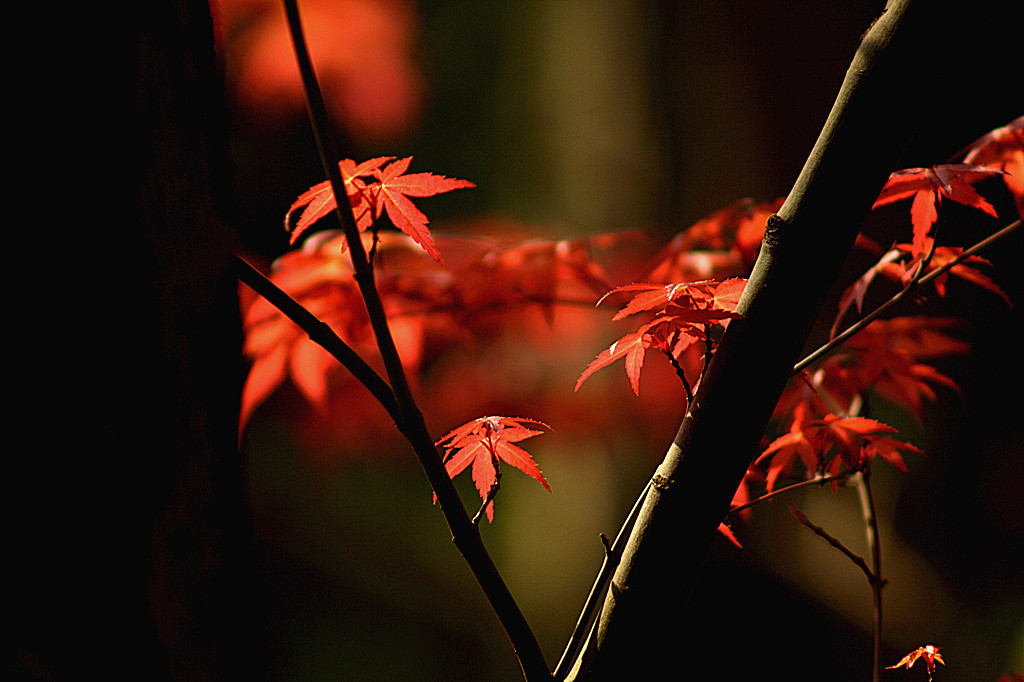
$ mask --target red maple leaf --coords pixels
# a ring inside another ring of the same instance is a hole
[[[824,371],[833,375],[829,382],[843,394],[850,396],[874,391],[892,403],[909,410],[919,419],[923,419],[923,398],[933,401],[937,398],[933,386],[941,385],[955,391],[960,389],[953,380],[930,365],[920,362],[921,359],[967,353],[969,345],[940,331],[954,322],[948,319],[919,317],[903,317],[889,320],[877,320],[845,343],[841,352],[823,364]]]
[[[940,386],[959,391],[955,381],[921,360],[965,353],[970,349],[968,344],[943,332],[955,322],[947,318],[901,317],[887,320],[876,320],[845,342],[836,353],[822,362],[810,375],[810,386],[793,382],[784,392],[775,413],[783,419],[800,403],[809,403],[812,414],[823,415],[831,411],[839,412],[851,405],[856,397],[877,394],[893,405],[909,411],[920,420],[924,419],[923,408],[924,400],[934,401],[936,397],[935,387]]]
[[[395,227],[411,237],[427,251],[439,264],[443,264],[443,260],[436,248],[427,228],[428,219],[412,202],[408,197],[427,197],[457,189],[476,187],[472,182],[426,173],[405,174],[413,157],[406,157],[375,173],[379,181],[368,188],[374,194],[375,220],[385,211]]]
[[[663,285],[643,283],[624,285],[609,292],[599,300],[598,305],[610,296],[625,292],[637,292],[629,303],[614,316],[613,321],[643,311],[660,310],[653,320],[615,342],[595,358],[577,380],[574,390],[578,391],[584,380],[598,370],[611,364],[621,358],[625,358],[626,372],[635,394],[639,395],[639,377],[647,348],[655,348],[671,355],[678,360],[682,353],[694,343],[706,339],[706,325],[718,323],[722,325],[739,316],[735,311],[746,280],[739,278],[733,278],[723,282],[707,281]]]
[[[915,256],[926,254],[925,241],[937,217],[937,209],[943,197],[983,211],[994,217],[998,217],[994,207],[973,189],[970,182],[982,178],[1005,173],[1001,170],[968,164],[946,164],[927,168],[911,168],[892,173],[873,207],[881,206],[913,197],[911,212],[913,228],[913,252]]]
[[[913,280],[945,266],[963,253],[961,247],[933,246],[932,237],[926,237],[919,247],[908,243],[896,244],[859,278],[845,290],[841,296],[836,317],[831,330],[831,336],[835,338],[841,323],[851,306],[855,306],[858,312],[862,311],[864,297],[868,288],[879,275],[901,283],[905,287]],[[931,283],[940,297],[945,297],[948,275],[953,275],[986,289],[1002,298],[1009,305],[1013,305],[1006,293],[987,275],[976,267],[991,265],[988,261],[978,255],[971,255],[940,275],[932,279]],[[923,272],[918,272],[922,263],[925,267]],[[860,242],[867,245],[870,240],[864,239]]]
[[[964,163],[998,168],[1005,171],[1004,182],[1014,198],[1019,215],[1024,216],[1024,115],[1005,126],[995,129],[973,143],[964,157]]]
[[[904,666],[909,670],[918,659],[923,659],[927,668],[930,677],[934,670],[936,662],[945,665],[940,652],[940,648],[930,644],[918,648],[908,654],[904,657],[896,664],[891,666],[887,666],[887,669],[895,669]]]
[[[828,413],[825,418],[805,421],[801,418],[795,419],[789,433],[779,437],[766,448],[757,461],[773,458],[767,474],[767,488],[770,492],[780,475],[789,471],[798,458],[810,472],[838,474],[842,463],[851,468],[860,466],[879,455],[902,470],[907,470],[899,451],[907,450],[922,454],[920,450],[911,444],[894,440],[890,434],[898,433],[896,429],[875,420],[863,417],[840,417]]]
[[[645,279],[650,282],[668,283],[694,279],[717,278],[741,275],[749,271],[758,253],[768,217],[781,208],[784,198],[758,204],[746,197],[698,221],[675,236],[672,240],[655,258],[655,264]]]
[[[779,475],[788,472],[795,462],[800,461],[810,470],[820,469],[825,465],[818,457],[824,453],[812,440],[813,430],[808,428],[815,419],[824,419],[829,413],[852,409],[869,395],[877,394],[893,405],[908,410],[920,420],[924,420],[923,409],[924,400],[936,400],[936,387],[941,386],[960,391],[954,380],[921,360],[965,353],[970,349],[967,343],[945,332],[957,322],[948,318],[901,317],[875,321],[845,342],[837,353],[826,359],[815,369],[802,375],[803,381],[791,381],[781,396],[772,419],[789,431],[772,444],[775,458],[769,480],[771,485]],[[884,435],[877,435],[863,445],[867,450],[861,454],[869,459],[879,454],[899,468],[904,469],[898,450],[903,449],[899,443],[889,443]]]
[[[293,245],[303,233],[313,224],[334,211],[337,205],[330,180],[315,185],[301,195],[293,202],[285,216],[284,223],[286,231],[290,231],[290,241]],[[373,220],[372,207],[365,191],[366,183],[360,177],[370,175],[384,163],[388,162],[393,157],[377,157],[357,165],[347,158],[338,163],[358,227],[361,231],[369,227]],[[299,209],[303,209],[294,228],[291,227],[292,214]]]
[[[427,197],[457,189],[476,187],[472,182],[426,173],[405,174],[413,157],[406,157],[381,168],[394,157],[378,157],[359,164],[347,159],[339,162],[346,191],[359,231],[366,231],[385,211],[395,227],[409,236],[433,257],[436,262],[443,265],[443,260],[427,228],[428,219],[413,203],[409,197]],[[326,181],[314,186],[302,194],[291,206],[285,217],[285,229],[291,231],[292,244],[313,224],[335,210],[337,204],[331,183]],[[302,210],[295,228],[291,228],[292,213]],[[365,181],[372,176],[376,181]]]
[[[735,310],[747,280],[740,278],[732,278],[721,282],[711,280],[663,285],[659,284],[638,283],[621,286],[609,292],[598,301],[598,305],[607,298],[621,292],[639,291],[630,302],[614,316],[613,321],[643,311],[671,307],[674,316],[700,323],[729,319],[739,317]]]
[[[990,262],[979,256],[971,255],[931,281],[941,297],[945,295],[945,285],[950,274],[955,275],[976,285],[984,288],[1001,297],[1009,305],[1013,305],[1005,292],[989,277],[975,267],[979,265],[990,266]],[[881,265],[878,271],[891,279],[900,281],[905,285],[914,275],[914,270],[921,259],[913,257],[907,262],[896,260]],[[964,249],[957,247],[936,246],[923,275],[942,267],[962,254]],[[911,254],[913,246],[909,244],[896,244],[893,249],[905,255]],[[926,238],[924,245],[925,251],[932,251],[932,238]]]
[[[547,490],[551,490],[538,467],[528,452],[513,444],[544,432],[524,425],[528,424],[550,429],[548,425],[532,419],[495,416],[477,418],[453,430],[438,441],[437,446],[447,441],[444,459],[447,472],[452,479],[472,463],[472,477],[483,501],[487,502],[486,514],[489,521],[493,521],[493,499],[499,475],[499,461],[503,461],[519,469],[541,483]]]
[[[601,352],[588,366],[577,380],[574,391],[578,391],[584,380],[598,370],[615,362],[620,359],[625,358],[625,369],[634,393],[639,396],[639,385],[640,375],[647,348],[653,348],[672,353],[676,357],[691,344],[704,338],[703,332],[696,327],[669,316],[659,316],[636,331],[626,335]],[[661,333],[652,333],[653,329]]]

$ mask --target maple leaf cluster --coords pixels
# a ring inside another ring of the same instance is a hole
[[[698,221],[676,235],[654,258],[641,282],[622,285],[606,293],[597,303],[617,298],[622,294],[632,294],[632,299],[613,318],[613,322],[640,312],[654,312],[653,318],[634,331],[624,336],[600,353],[581,374],[574,389],[578,391],[585,380],[598,370],[623,358],[632,390],[639,396],[641,370],[648,350],[655,349],[669,358],[690,394],[700,378],[690,379],[699,373],[713,347],[713,340],[737,315],[736,308],[746,283],[745,277],[756,259],[767,221],[782,205],[784,198],[760,203],[746,197]]]
[[[891,174],[873,209],[911,199],[912,240],[894,244],[887,250],[862,234],[858,239],[858,245],[879,256],[879,261],[843,292],[837,322],[837,326],[852,305],[861,312],[865,292],[878,275],[906,286],[913,280],[945,266],[963,254],[963,247],[937,244],[934,230],[944,198],[978,210],[992,217],[998,217],[995,207],[974,189],[973,183],[992,178],[1001,178],[1015,202],[1019,214],[1024,217],[1024,117],[1019,117],[1006,126],[993,130],[970,145],[964,155],[964,162],[900,170]],[[934,279],[933,284],[939,296],[945,296],[948,276],[953,275],[993,292],[1009,303],[1007,296],[980,268],[990,265],[985,259],[972,255]]]
[[[742,199],[703,218],[679,233],[660,251],[644,279],[648,282],[666,283],[747,276],[757,257],[768,217],[776,213],[784,201],[784,197],[767,202],[758,203],[749,198]]]
[[[448,267],[441,268],[412,241],[397,233],[385,232],[378,235],[363,234],[363,241],[368,247],[376,238],[375,279],[398,351],[406,370],[415,374],[429,358],[467,340],[493,338],[503,330],[501,314],[536,306],[548,315],[560,301],[592,300],[607,286],[602,268],[590,258],[591,251],[610,239],[531,240],[506,245],[494,240],[441,235],[436,241],[450,255]],[[326,409],[331,379],[346,373],[334,358],[270,303],[244,287],[240,290],[245,336],[243,351],[253,363],[243,389],[241,422],[244,426],[256,407],[289,378],[311,404]],[[268,278],[310,311],[365,358],[379,366],[374,336],[345,249],[345,236],[338,231],[323,231],[306,240],[302,248],[282,255],[272,266]]]
[[[654,319],[614,343],[594,360],[579,377],[575,387],[577,391],[585,380],[596,371],[620,359],[624,359],[627,375],[634,393],[639,396],[640,375],[647,348],[654,348],[666,354],[683,373],[681,377],[688,387],[692,384],[685,378],[685,370],[679,363],[688,349],[699,343],[710,344],[711,325],[726,326],[729,320],[738,317],[735,310],[747,280],[740,278],[732,278],[721,282],[712,280],[664,285],[642,283],[621,286],[609,292],[601,300],[625,292],[638,292],[612,319],[616,320],[643,311],[657,310]]]
[[[799,463],[810,476],[838,475],[842,470],[852,471],[863,467],[879,455],[902,471],[907,470],[900,451],[924,454],[914,445],[894,439],[896,428],[854,414],[870,395],[878,396],[922,419],[925,400],[935,401],[937,385],[957,392],[957,384],[933,366],[921,361],[965,353],[969,347],[967,343],[945,333],[957,323],[949,319],[918,316],[877,320],[844,343],[837,352],[788,385],[776,408],[774,418],[785,432],[770,443],[757,460],[760,465],[767,462],[766,483],[770,492],[780,477],[793,475]]]
[[[494,239],[430,234],[427,218],[411,200],[472,186],[472,182],[426,173],[407,173],[412,158],[377,157],[360,163],[345,159],[339,164],[349,206],[372,261],[377,286],[403,365],[414,374],[446,349],[473,339],[494,339],[505,330],[501,319],[511,311],[538,308],[550,324],[557,306],[621,301],[613,321],[644,314],[644,322],[599,353],[576,380],[575,391],[596,371],[623,359],[630,388],[639,396],[641,372],[649,349],[667,356],[690,399],[722,333],[739,314],[739,304],[769,216],[781,207],[783,199],[758,204],[746,198],[699,221],[674,237],[632,283],[616,285],[594,255],[601,249],[615,250],[634,237],[626,232],[573,239],[535,239],[509,243]],[[936,358],[966,352],[968,344],[948,334],[952,320],[903,317],[874,321],[786,388],[773,415],[781,434],[765,446],[735,495],[734,505],[745,503],[753,486],[763,485],[771,492],[781,478],[804,475],[837,477],[866,467],[878,456],[905,471],[904,453],[921,453],[914,445],[897,439],[897,429],[858,413],[872,396],[879,396],[922,419],[924,402],[936,400],[938,387],[957,391],[956,383],[929,363]],[[996,210],[972,185],[980,179],[1002,178],[1020,207],[1024,117],[981,138],[966,151],[963,163],[896,171],[883,188],[875,208],[910,200],[912,238],[891,248],[842,294],[833,336],[851,308],[861,309],[866,289],[878,275],[906,284],[961,255],[961,247],[935,245],[935,226],[943,200],[963,204],[994,217]],[[290,207],[284,219],[294,243],[305,236],[303,247],[279,258],[271,267],[270,278],[373,364],[376,345],[346,251],[346,237],[336,230],[309,235],[313,225],[336,210],[337,202],[329,182],[309,188]],[[334,373],[341,369],[334,359],[266,301],[242,290],[246,355],[254,361],[243,391],[242,426],[256,407],[289,378],[315,406],[325,407]],[[470,466],[490,520],[501,461],[515,466],[548,487],[530,455],[513,443],[541,432],[523,424],[547,426],[528,419],[483,416],[452,431],[437,444],[447,443],[445,466],[452,477]],[[949,274],[973,282],[1006,299],[1004,292],[978,268],[985,262],[973,255],[932,280],[941,296]],[[858,244],[884,251],[862,236]],[[400,233],[386,229],[385,217]]]
[[[870,394],[878,396],[922,419],[924,402],[936,400],[936,387],[959,390],[955,382],[926,361],[967,352],[969,344],[946,333],[957,323],[953,320],[918,316],[876,320],[841,345],[840,350],[788,386],[776,407],[775,420],[785,432],[767,446],[756,462],[767,466],[766,485],[770,492],[781,477],[793,475],[800,463],[809,476],[834,476],[861,468],[879,456],[906,472],[901,452],[921,453],[914,445],[894,439],[894,428],[856,414]],[[973,188],[973,182],[1001,176],[1020,209],[1023,195],[1020,181],[1024,165],[1024,117],[983,137],[969,147],[962,163],[902,170],[892,173],[873,208],[910,200],[912,239],[886,251],[864,235],[858,236],[858,245],[881,255],[879,261],[843,291],[831,336],[835,337],[845,316],[853,307],[860,313],[866,290],[879,275],[907,286],[928,272],[947,266],[964,252],[961,247],[936,245],[934,230],[944,198],[998,217],[994,206]],[[948,275],[954,275],[994,293],[1009,304],[1006,294],[979,267],[988,265],[984,259],[971,255],[932,280],[938,295],[945,296]]]

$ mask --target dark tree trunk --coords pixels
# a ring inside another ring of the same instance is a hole
[[[245,557],[248,522],[236,430],[241,368],[236,286],[228,268],[235,241],[217,202],[227,168],[222,94],[217,73],[209,5],[201,1],[138,2],[115,21],[73,27],[64,88],[54,83],[56,122],[49,133],[62,138],[47,175],[54,190],[37,209],[30,242],[15,252],[31,267],[21,292],[29,306],[18,334],[30,338],[14,367],[24,413],[14,432],[29,434],[10,476],[15,574],[9,585],[15,634],[7,669],[15,679],[81,679],[90,672],[104,679],[197,680],[252,679],[251,617],[245,611]],[[97,46],[123,44],[137,38],[135,61],[98,64]]]

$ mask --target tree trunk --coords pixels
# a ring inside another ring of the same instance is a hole
[[[42,139],[61,148],[35,150],[49,167],[35,179],[49,194],[32,204],[32,218],[16,228],[29,242],[12,250],[28,269],[16,296],[27,304],[16,337],[28,339],[14,364],[19,404],[26,408],[15,429],[30,438],[13,462],[9,481],[16,517],[9,616],[15,628],[7,670],[13,679],[80,679],[90,673],[108,679],[189,680],[253,679],[259,648],[251,643],[252,620],[244,609],[247,521],[241,461],[237,448],[237,418],[242,372],[236,283],[228,267],[236,239],[220,217],[218,190],[227,186],[224,99],[217,74],[209,5],[202,0],[144,1],[108,20],[90,6],[85,24],[74,18],[73,35],[52,39],[67,50],[60,63],[62,79],[46,81],[53,119]],[[137,56],[104,64],[96,46],[130,45],[137,39]]]

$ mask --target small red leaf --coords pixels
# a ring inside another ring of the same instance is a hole
[[[628,334],[617,341],[595,358],[577,380],[574,391],[578,391],[584,380],[598,370],[611,364],[621,358],[626,358],[626,371],[635,394],[639,396],[639,375],[648,343],[643,339],[649,325],[645,325],[641,330]]]
[[[512,443],[544,432],[529,428],[526,424],[536,425],[550,430],[546,424],[532,419],[491,416],[476,419],[453,430],[438,441],[436,445],[447,442],[445,456],[447,473],[453,478],[472,463],[472,477],[482,500],[486,501],[497,481],[499,459],[519,469],[539,482],[550,492],[550,487],[529,453]],[[493,521],[493,500],[487,505],[486,512],[489,521]]]
[[[940,652],[940,648],[930,644],[918,648],[904,657],[896,664],[891,666],[887,666],[887,669],[894,669],[903,666],[907,669],[911,668],[918,659],[924,660],[929,676],[934,670],[936,662],[945,665]]]
[[[426,173],[404,175],[413,157],[402,158],[382,169],[383,165],[395,157],[377,157],[358,164],[348,158],[339,163],[346,191],[359,231],[365,231],[385,211],[395,227],[411,237],[439,263],[443,265],[443,260],[432,239],[427,228],[428,219],[412,202],[408,197],[427,197],[457,189],[475,187],[472,182]],[[291,232],[291,243],[295,242],[311,225],[333,212],[337,206],[331,183],[327,180],[314,186],[302,194],[291,206],[285,217],[285,229]],[[295,227],[291,227],[292,215],[301,208],[302,212]],[[376,177],[376,182],[368,182],[362,178]]]
[[[407,157],[393,163],[377,173],[378,183],[376,189],[376,205],[375,216],[380,217],[382,210],[386,210],[388,217],[397,228],[409,236],[428,252],[439,264],[443,264],[443,260],[432,239],[427,228],[428,219],[412,202],[408,197],[427,197],[457,189],[476,187],[472,182],[426,173],[404,175],[413,157]]]
[[[937,206],[943,197],[962,204],[976,208],[997,218],[995,208],[974,190],[969,182],[996,175],[1005,174],[1003,170],[968,164],[945,164],[927,168],[911,168],[892,173],[873,207],[881,206],[913,197],[912,213],[914,255],[923,254],[923,244],[937,218]]]

